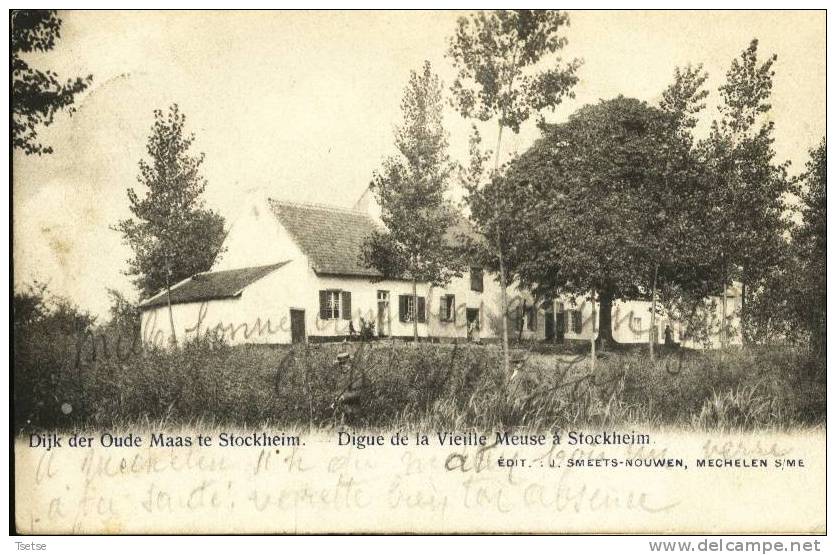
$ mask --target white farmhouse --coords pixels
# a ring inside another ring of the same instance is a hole
[[[210,271],[198,274],[172,286],[170,297],[163,291],[141,303],[143,341],[165,347],[171,341],[172,323],[178,342],[216,333],[232,344],[256,343],[267,344],[341,340],[359,334],[364,326],[373,325],[373,336],[411,339],[416,318],[419,338],[443,341],[462,340],[497,341],[501,332],[500,289],[496,277],[473,266],[443,289],[419,282],[417,306],[413,305],[411,281],[382,278],[380,273],[361,264],[361,248],[366,237],[380,224],[378,208],[367,191],[352,209],[257,198],[248,201],[226,237],[223,254]],[[592,304],[580,297],[534,303],[531,295],[509,286],[510,313],[509,336],[513,339],[530,339],[548,341],[589,340],[592,333]],[[643,301],[617,301],[613,306],[614,340],[623,343],[646,343],[650,336],[650,303]],[[654,335],[662,343],[665,329],[669,325],[676,342],[683,336],[680,324],[658,317]]]
[[[341,339],[360,332],[362,325],[373,324],[375,336],[411,338],[413,334],[413,318],[417,319],[420,338],[495,340],[498,326],[500,290],[496,282],[474,266],[443,289],[426,284],[418,284],[417,306],[413,306],[412,283],[406,280],[381,279],[382,274],[361,264],[361,250],[364,240],[379,224],[367,213],[357,210],[263,199],[254,201],[232,225],[224,244],[224,254],[210,271],[193,276],[173,286],[170,293],[172,309],[170,316],[168,295],[163,291],[142,303],[142,336],[144,341],[162,345],[169,344],[172,318],[177,341],[211,333],[221,333],[229,343],[284,343]]]

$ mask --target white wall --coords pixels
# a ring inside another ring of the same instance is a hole
[[[613,338],[620,343],[648,343],[651,336],[651,304],[648,300],[613,301],[612,316]],[[567,315],[565,338],[573,340],[589,340],[593,333],[592,322],[592,304],[582,296],[562,298],[565,310],[580,310],[582,315],[583,330],[579,333],[572,332],[571,321]],[[657,342],[663,344],[665,339],[664,330],[668,324],[672,328],[674,341],[690,348],[705,348],[703,344],[691,340],[685,341],[680,340],[686,328],[685,323],[674,319],[663,312],[657,315],[655,322]],[[741,345],[739,310],[740,306],[740,297],[733,297],[728,299],[727,314],[731,328],[728,345]],[[710,335],[710,348],[720,348],[718,328],[722,313],[719,297],[713,298],[717,305],[714,311],[705,316],[715,322],[715,328]],[[600,309],[596,302],[596,332],[599,328]]]
[[[218,329],[229,343],[291,343],[290,309],[304,310],[306,334],[310,338],[329,338],[349,335],[349,320],[342,318],[334,320],[319,320],[319,291],[329,289],[351,291],[352,319],[355,331],[360,331],[360,317],[375,324],[377,334],[377,291],[389,291],[389,328],[387,336],[412,337],[413,323],[399,321],[399,295],[412,295],[411,282],[395,280],[373,281],[366,278],[342,276],[320,276],[314,273],[304,259],[291,262],[245,289],[239,298],[173,305],[173,315],[179,341]],[[501,334],[500,319],[500,289],[492,274],[484,274],[484,292],[471,291],[469,272],[454,280],[445,288],[432,287],[427,284],[418,284],[418,295],[425,298],[428,321],[418,324],[418,337],[447,339],[467,337],[465,310],[472,307],[480,309],[479,339],[498,340]],[[617,301],[613,303],[612,319],[614,339],[620,343],[648,343],[650,335],[650,303],[646,301]],[[565,340],[588,340],[592,335],[592,304],[582,296],[561,298],[566,313]],[[164,305],[144,312],[142,320],[142,339],[165,347],[170,334],[168,308]],[[657,341],[663,344],[665,325],[671,325],[676,343],[681,341],[684,325],[662,314],[656,317]],[[455,295],[456,322],[441,322],[439,318],[440,297],[445,294]],[[523,318],[523,339],[545,339],[545,306],[538,307],[536,329],[530,332]],[[580,310],[583,327],[579,334],[572,330],[570,310]],[[524,298],[514,287],[509,287],[508,295],[512,308]],[[514,315],[509,321],[509,337],[518,338],[518,322]],[[729,299],[728,314],[734,314],[739,308],[739,298]],[[719,334],[711,335],[711,348],[720,347]],[[740,344],[740,333],[732,333],[728,344]],[[702,343],[688,341],[681,344],[694,348],[704,348]],[[735,315],[731,320],[735,329],[739,329],[739,318]],[[719,322],[721,310],[718,298],[715,319]],[[600,321],[600,311],[596,306],[596,330]],[[531,298],[526,296],[526,306],[530,306]]]
[[[427,317],[426,322],[418,322],[418,337],[450,338],[467,336],[466,325],[466,308],[478,308],[480,312],[480,339],[496,338],[500,330],[492,324],[500,312],[499,305],[499,288],[489,275],[484,275],[484,292],[470,291],[470,274],[466,271],[462,278],[456,278],[445,288],[433,287],[425,283],[417,284],[417,295],[425,298]],[[377,333],[377,291],[384,290],[389,292],[389,335],[400,337],[411,337],[413,333],[413,322],[401,322],[399,318],[399,295],[412,295],[412,285],[410,281],[390,280],[374,282],[366,278],[337,276],[314,276],[316,287],[311,291],[312,311],[316,317],[311,335],[330,336],[348,334],[348,319],[318,321],[319,305],[318,291],[322,289],[338,289],[352,292],[352,319],[356,331],[360,329],[359,321],[360,317],[375,323]],[[454,294],[456,315],[455,322],[441,322],[439,316],[441,295]]]
[[[208,330],[221,330],[229,343],[287,343],[291,342],[290,309],[304,310],[307,337],[328,337],[349,335],[349,319],[323,320],[319,319],[319,290],[331,289],[350,291],[352,299],[351,319],[355,330],[360,331],[360,317],[377,325],[377,291],[389,291],[389,336],[412,337],[413,323],[399,321],[399,295],[412,295],[412,287],[409,281],[389,280],[374,282],[367,278],[347,276],[321,276],[312,271],[308,259],[276,219],[264,197],[256,196],[244,202],[242,212],[233,224],[225,241],[226,253],[214,266],[213,271],[265,265],[287,260],[291,262],[245,289],[239,298],[175,305],[173,309],[174,325],[179,340],[191,338]],[[478,308],[480,312],[479,339],[496,340],[501,336],[501,292],[496,275],[485,273],[482,292],[471,291],[469,271],[454,280],[445,288],[418,284],[418,295],[425,298],[428,321],[418,324],[419,337],[448,338],[466,338],[466,308]],[[650,336],[650,303],[643,301],[615,301],[612,314],[614,339],[621,343],[647,343]],[[169,316],[167,305],[143,312],[142,335],[144,341],[167,345],[170,334]],[[562,298],[565,310],[581,310],[583,328],[578,334],[572,330],[571,319],[567,317],[564,338],[572,340],[589,340],[593,332],[591,303],[579,296]],[[509,338],[519,337],[519,324],[514,307],[526,300],[526,306],[531,306],[531,296],[512,285],[507,289],[512,315],[509,319]],[[530,332],[524,315],[522,338],[527,339],[544,339],[546,313],[542,304],[538,307],[536,329]],[[443,322],[439,320],[440,298],[445,294],[455,295],[456,322]],[[677,342],[681,335],[682,325],[663,316],[656,319],[658,341],[663,343],[665,325],[670,324]],[[368,193],[358,201],[358,207],[374,213],[374,200]],[[739,299],[732,299],[727,312],[732,315],[738,308]],[[730,344],[740,343],[739,334],[731,334]],[[733,319],[733,325],[739,329],[739,319]],[[719,346],[719,337],[715,334],[714,343]],[[716,320],[720,320],[718,301]]]
[[[197,336],[219,331],[230,344],[255,343],[287,343],[291,341],[289,308],[307,308],[306,303],[298,300],[308,297],[309,271],[306,260],[295,260],[278,269],[267,276],[245,288],[238,298],[211,300],[200,303],[173,304],[174,327],[178,341],[193,339]],[[169,343],[170,331],[168,306],[164,305],[142,312],[142,340],[166,347]]]
[[[212,267],[212,271],[235,269],[273,264],[282,261],[306,258],[287,232],[279,223],[269,207],[266,197],[254,196],[244,202],[242,211],[232,224],[223,244],[224,251]]]
[[[287,343],[291,342],[290,309],[305,310],[305,326],[308,337],[348,336],[350,321],[343,318],[332,320],[319,320],[319,291],[329,289],[351,291],[351,320],[359,333],[361,318],[375,323],[377,333],[377,291],[389,291],[389,336],[412,337],[414,324],[399,320],[399,295],[412,295],[412,282],[396,280],[374,282],[367,278],[340,276],[319,276],[308,267],[306,260],[294,260],[246,288],[238,298],[214,300],[198,303],[175,304],[172,308],[177,339],[181,341],[218,330],[230,344],[253,343]],[[476,308],[480,310],[479,338],[491,340],[499,337],[500,293],[498,285],[490,274],[484,275],[484,292],[471,291],[469,272],[456,279],[446,288],[431,287],[427,284],[418,284],[418,294],[426,299],[427,321],[418,323],[418,337],[449,338],[467,338],[465,308]],[[142,340],[162,346],[169,345],[170,330],[168,308],[164,305],[142,312]],[[440,298],[444,294],[455,294],[456,318],[455,323],[441,322],[439,318]],[[542,336],[542,322],[538,322],[538,333]],[[531,332],[526,331],[525,337],[532,336]]]

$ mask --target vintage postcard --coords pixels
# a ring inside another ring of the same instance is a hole
[[[13,533],[22,534],[826,534],[826,11],[82,11],[10,10],[13,276]]]

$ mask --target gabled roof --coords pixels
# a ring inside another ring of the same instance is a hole
[[[175,285],[171,290],[171,304],[178,304],[236,297],[240,295],[243,289],[285,265],[289,261],[285,261],[276,264],[215,272],[206,272],[198,274]],[[166,291],[162,292],[139,304],[141,308],[148,308],[167,305],[168,301]]]
[[[379,227],[369,215],[358,211],[318,205],[292,203],[268,199],[268,205],[278,220],[309,259],[314,271],[320,274],[380,277],[382,273],[364,265],[361,258],[362,246],[366,238]]]

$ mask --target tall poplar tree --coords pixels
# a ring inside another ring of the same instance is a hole
[[[785,217],[785,196],[791,189],[792,182],[787,176],[787,163],[776,162],[773,146],[774,124],[769,117],[776,54],[761,62],[758,58],[758,40],[754,38],[739,57],[733,61],[726,75],[726,82],[719,90],[722,100],[719,106],[720,119],[713,122],[710,135],[701,146],[712,187],[712,193],[706,208],[710,211],[714,228],[713,257],[720,276],[719,288],[722,299],[721,345],[727,344],[730,314],[727,307],[726,288],[735,280],[742,282],[742,321],[746,322],[746,291],[760,283],[780,261],[783,236],[789,229],[789,221]],[[748,337],[744,328],[743,337]]]
[[[501,291],[503,360],[506,373],[510,371],[508,333],[508,309],[507,288],[509,275],[507,263],[508,251],[514,240],[509,236],[515,219],[505,204],[506,195],[498,193],[502,182],[499,176],[502,136],[505,129],[518,133],[521,125],[533,115],[544,109],[554,109],[566,96],[573,97],[572,88],[578,81],[576,72],[581,62],[575,60],[565,64],[557,54],[568,44],[563,32],[569,24],[568,14],[554,10],[498,10],[489,12],[480,11],[470,16],[460,18],[449,46],[448,55],[457,71],[457,76],[452,86],[455,105],[463,117],[497,122],[497,140],[492,173],[487,180],[496,192],[492,213],[476,210],[487,217],[474,217],[475,225],[488,241],[499,274]],[[480,195],[475,188],[470,191],[470,199],[482,198],[489,189]]]
[[[387,278],[409,278],[412,283],[412,310],[413,338],[416,345],[418,340],[418,320],[425,315],[419,314],[417,287],[418,282],[445,285],[454,275],[460,275],[456,256],[448,240],[448,230],[458,215],[445,195],[453,169],[448,154],[448,137],[443,125],[443,103],[441,82],[427,61],[420,72],[412,71],[401,102],[402,122],[395,129],[395,143],[398,153],[385,161],[381,170],[374,174],[370,187],[381,207],[381,217],[386,229],[374,233],[365,242],[362,255],[365,264],[378,270]]]
[[[195,137],[185,131],[186,118],[175,103],[165,115],[160,109],[154,111],[154,123],[146,145],[149,161],[140,160],[138,180],[145,190],[143,195],[129,187],[128,198],[133,217],[120,221],[112,228],[121,233],[124,241],[133,251],[126,274],[132,276],[142,298],[147,298],[163,290],[169,293],[171,286],[194,274],[209,270],[220,252],[226,231],[224,217],[205,207],[204,194],[207,183],[200,170],[205,155],[189,152]],[[176,340],[172,322],[172,339]]]

